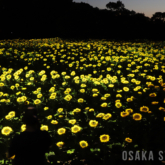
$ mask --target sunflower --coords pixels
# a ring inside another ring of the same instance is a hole
[[[51,123],[54,124],[58,124],[58,121],[56,120],[52,120]]]
[[[143,112],[148,112],[149,110],[150,109],[146,106],[142,106],[144,107],[140,107],[140,111]]]
[[[105,103],[107,102],[103,103],[102,102],[101,107],[107,107],[107,103]]]
[[[55,96],[56,98],[57,93],[53,92],[52,94],[51,92],[51,96]]]
[[[22,97],[18,97],[17,100],[17,102],[23,102],[24,101]]]
[[[52,118],[52,115],[49,115],[47,118],[48,120]]]
[[[119,102],[116,102],[115,105],[118,109],[119,108],[123,105]]]
[[[142,119],[142,115],[138,113],[134,113],[133,115],[133,119],[137,121]]]
[[[92,88],[92,92],[98,92],[98,89],[94,88],[93,90]]]
[[[38,94],[37,97],[37,98],[41,98],[42,96],[42,94]]]
[[[16,86],[12,86],[9,88],[13,90],[15,87]]]
[[[48,107],[44,107],[44,110],[48,110],[50,108]]]
[[[94,120],[90,120],[89,123],[90,126],[92,127],[96,127],[98,125],[98,121]]]
[[[14,117],[15,115],[15,111],[12,111],[8,113],[9,116]]]
[[[81,94],[82,93],[85,93],[85,89],[80,89]]]
[[[81,112],[81,109],[77,108],[72,111],[74,112]]]
[[[86,84],[81,84],[81,87],[86,87]]]
[[[148,87],[154,87],[154,85],[153,84],[149,84]]]
[[[123,90],[127,92],[128,90],[129,92],[129,88],[127,87],[123,87]]]
[[[129,108],[125,110],[127,111],[125,112],[132,113],[133,111],[133,110]]]
[[[120,97],[121,99],[122,95],[121,94],[117,94],[116,97]]]
[[[104,97],[101,97],[101,100],[106,100],[108,98]]]
[[[153,105],[156,105],[160,102],[156,101],[154,101],[150,103]]]
[[[41,100],[37,99],[34,101],[34,104],[40,104],[41,102]]]
[[[66,130],[65,128],[59,128],[57,132],[59,135],[65,134]]]
[[[62,147],[64,144],[65,143],[61,141],[55,144],[59,147]]]
[[[88,145],[87,141],[83,141],[85,140],[79,142],[79,143],[81,147],[82,148],[86,148]]]
[[[77,123],[76,122],[76,119],[72,119],[68,121],[68,123],[73,124]]]
[[[100,113],[95,117],[98,118],[102,118],[105,114],[104,113]]]
[[[163,107],[159,107],[159,110],[161,110],[165,111],[165,108]]]
[[[58,108],[57,112],[58,111],[60,114],[63,110],[63,108]]]
[[[107,115],[106,113],[102,119],[107,120],[113,116],[109,113],[107,113]]]
[[[156,93],[153,93],[149,94],[149,97],[156,97],[157,96]]]
[[[91,109],[90,108],[90,107],[86,107],[85,110]]]
[[[5,127],[3,127],[1,131],[2,134],[7,136],[13,131],[11,127],[7,126]]]
[[[110,136],[105,134],[101,135],[100,136],[100,141],[103,142],[108,142],[110,138]]]
[[[126,101],[128,102],[132,102],[134,100],[131,98],[127,98]]]
[[[76,133],[80,131],[81,129],[81,127],[77,125],[73,125],[75,126],[71,127],[71,132]]]
[[[130,143],[132,142],[132,139],[128,138],[125,138],[125,142],[126,141]]]
[[[94,108],[90,108],[89,111],[90,112],[94,111]]]
[[[84,99],[83,98],[79,98],[78,101],[78,103],[83,103],[84,101]]]
[[[124,112],[124,111],[120,113],[121,117],[125,117],[129,115],[129,112]]]
[[[91,96],[93,97],[97,97],[98,95],[99,94],[95,93]]]
[[[70,75],[73,76],[75,76],[76,72],[75,74],[75,71],[72,71]]]
[[[67,101],[70,101],[72,98],[72,96],[70,95],[68,95],[63,98]]]

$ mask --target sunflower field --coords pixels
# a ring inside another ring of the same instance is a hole
[[[0,41],[0,128],[1,132],[0,137],[0,162],[3,164],[11,164],[14,155],[9,159],[5,154],[12,138],[21,132],[25,131],[26,127],[21,120],[23,116],[23,108],[29,104],[35,105],[38,111],[41,124],[41,130],[45,130],[49,132],[52,138],[53,142],[50,155],[46,154],[47,160],[49,157],[49,164],[55,164],[59,161],[67,163],[70,159],[72,163],[83,164],[83,159],[94,161],[98,160],[102,164],[108,162],[114,164],[122,157],[122,151],[149,150],[155,145],[162,151],[165,147],[161,144],[165,144],[165,136],[163,131],[165,127],[165,84],[163,80],[165,77],[165,46],[163,43],[147,42],[142,43],[132,42],[119,42],[99,40],[78,41],[64,40],[57,38],[51,38],[47,39],[15,40],[6,40]]]

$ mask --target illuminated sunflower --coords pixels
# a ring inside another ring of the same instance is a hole
[[[165,111],[165,108],[163,107],[159,107],[159,110]]]
[[[132,142],[132,139],[128,138],[125,138],[125,142],[126,141],[130,143]]]
[[[153,93],[149,94],[149,97],[156,97],[157,96],[156,93]]]
[[[57,120],[53,120],[52,119],[51,124],[58,124],[58,121]]]
[[[134,113],[133,115],[133,119],[137,121],[142,119],[142,115],[138,113]]]
[[[95,117],[98,118],[102,118],[105,114],[104,113],[100,113]]]
[[[17,100],[17,102],[21,103],[19,102],[24,102],[23,98],[22,97],[18,97]]]
[[[53,92],[52,94],[51,92],[51,96],[55,96],[56,98],[57,93]]]
[[[129,88],[127,87],[123,87],[123,90],[127,92],[128,90],[129,92]]]
[[[90,108],[89,111],[90,112],[94,111],[94,108]]]
[[[57,112],[58,111],[60,114],[63,110],[63,108],[58,108]]]
[[[101,100],[106,100],[108,98],[104,97],[101,97]]]
[[[81,127],[77,125],[73,125],[75,126],[71,127],[71,132],[76,133],[80,131],[81,129]]]
[[[65,143],[61,141],[55,144],[59,147],[62,147],[64,144]]]
[[[87,110],[91,107],[86,107],[85,110]]]
[[[91,96],[93,97],[97,97],[99,95],[96,93]]]
[[[34,101],[34,104],[40,104],[41,102],[41,100],[37,99]]]
[[[86,148],[88,145],[87,141],[80,141],[79,143],[81,147],[82,148]]]
[[[121,117],[125,117],[129,115],[129,113],[128,112],[124,112],[124,111],[120,113]]]
[[[85,93],[85,89],[80,89],[81,94],[82,93]]]
[[[72,119],[68,121],[70,124],[75,124],[76,123],[76,119]]]
[[[102,119],[107,120],[113,116],[109,113],[107,113],[107,115],[106,113]]]
[[[3,127],[1,131],[2,134],[7,136],[13,131],[11,127],[7,126],[5,127]]]
[[[8,113],[9,116],[14,117],[15,115],[15,111],[12,111]]]
[[[47,118],[48,120],[52,118],[52,115],[49,115]]]
[[[115,106],[118,108],[122,107],[122,104],[120,102],[116,102],[118,103],[115,103]]]
[[[110,136],[105,134],[101,135],[100,136],[100,141],[103,142],[108,142],[110,138]]]
[[[129,108],[130,109],[126,109],[127,114],[128,113],[132,113],[133,111],[133,110]]]
[[[153,105],[156,105],[160,103],[158,101],[154,101],[150,103]]]
[[[117,98],[120,97],[121,99],[122,95],[121,94],[117,94],[116,96]]]
[[[103,103],[102,102],[101,107],[107,107],[107,103],[105,103],[107,102]]]
[[[65,128],[59,128],[57,132],[59,135],[65,134],[66,130]]]
[[[81,112],[81,109],[77,108],[73,110],[73,114],[75,112]]]
[[[92,88],[92,92],[98,92],[98,89],[94,88],[93,90]]]
[[[84,101],[84,99],[83,98],[79,98],[78,101],[78,103],[83,103]]]
[[[63,98],[67,101],[70,101],[72,98],[72,96],[70,95],[68,95]]]
[[[37,98],[41,98],[42,96],[42,94],[38,94],[37,97]]]
[[[64,94],[69,94],[69,91],[64,91]]]
[[[127,98],[126,101],[128,102],[132,102],[134,100],[131,98]]]
[[[81,84],[81,87],[86,87],[86,84]]]
[[[92,127],[96,127],[98,125],[98,121],[94,120],[90,120],[89,123],[90,126]]]
[[[142,106],[144,107],[140,107],[140,111],[143,112],[148,112],[149,110],[150,109],[146,106]]]
[[[3,96],[3,92],[0,92],[0,97]]]

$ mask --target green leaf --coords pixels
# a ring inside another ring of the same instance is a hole
[[[74,153],[75,149],[70,149],[72,150],[67,150],[67,154],[71,154]]]
[[[98,148],[92,149],[94,148],[90,148],[90,149],[92,152],[96,151],[100,151],[100,149]]]
[[[134,145],[134,148],[138,147],[138,145]]]

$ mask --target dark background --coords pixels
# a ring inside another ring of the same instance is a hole
[[[165,25],[165,13],[157,12],[150,18],[141,13],[136,13],[135,11],[126,9],[122,1],[110,2],[104,6],[108,9],[98,9],[96,6],[95,8],[86,3],[77,3],[72,0],[45,0],[47,1],[39,0],[2,0],[0,3],[0,15],[1,19],[0,28],[0,39],[25,39],[50,38],[59,37],[69,39],[105,39],[126,40],[143,39],[163,41],[165,37],[165,31],[164,33]]]

